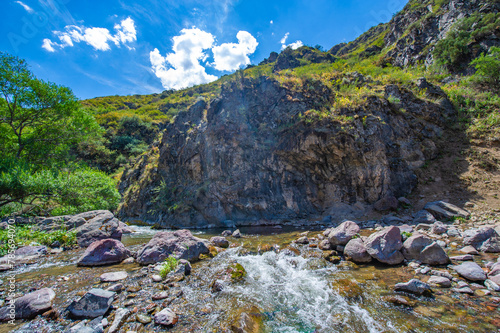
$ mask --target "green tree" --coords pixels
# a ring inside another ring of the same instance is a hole
[[[23,60],[5,53],[0,52],[0,120],[0,147],[2,155],[25,159],[36,164],[45,164],[63,161],[69,157],[69,148],[87,136],[99,134],[101,130],[95,119],[80,107],[80,103],[69,88],[58,85],[38,79],[29,71],[27,63]]]

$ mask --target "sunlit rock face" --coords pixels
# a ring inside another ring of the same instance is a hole
[[[455,114],[447,103],[434,103],[416,98],[412,93],[396,86],[385,86],[385,97],[369,97],[350,108],[346,108],[314,121],[306,120],[316,110],[323,110],[335,100],[336,93],[318,81],[305,82],[300,88],[294,88],[268,78],[252,79],[242,77],[223,86],[220,95],[211,101],[200,100],[188,110],[179,114],[173,123],[167,126],[162,140],[157,149],[157,165],[146,164],[146,156],[123,174],[120,189],[125,195],[125,202],[119,209],[119,217],[157,222],[163,226],[187,227],[226,226],[229,220],[239,225],[259,225],[295,219],[332,215],[349,217],[352,212],[361,212],[380,199],[390,196],[402,196],[411,192],[417,181],[414,171],[437,154],[436,144],[447,121]],[[388,102],[389,95],[398,105]]]

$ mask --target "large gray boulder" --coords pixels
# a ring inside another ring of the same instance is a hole
[[[90,211],[78,214],[73,216],[66,222],[65,223],[66,227],[69,229],[77,228],[83,225],[88,221],[96,217],[97,216],[104,214],[111,213],[110,211],[106,210],[96,210],[94,211]]]
[[[94,242],[86,249],[84,253],[80,258],[77,263],[78,266],[98,266],[114,264],[122,262],[125,259],[131,256],[131,252],[118,240],[112,239],[105,239]]]
[[[380,262],[392,265],[400,264],[404,259],[403,255],[400,251],[403,245],[399,227],[392,226],[369,236],[365,242],[365,244],[368,254]]]
[[[137,258],[137,262],[142,265],[146,265],[162,261],[169,256],[172,255],[179,259],[194,260],[198,259],[200,255],[209,253],[208,246],[208,242],[202,239],[193,236],[189,230],[178,230],[176,231],[158,232],[138,253]]]
[[[458,207],[452,204],[442,201],[437,201],[435,202],[430,202],[425,205],[424,209],[431,213],[432,215],[438,219],[450,219],[456,217],[461,217],[466,218],[470,216],[470,213],[465,210]]]
[[[342,223],[328,234],[328,239],[330,243],[334,246],[340,245],[343,246],[347,244],[352,238],[355,235],[361,230],[358,224],[352,221],[346,221]]]
[[[429,238],[425,236],[421,235],[414,235],[407,239],[403,244],[402,252],[405,258],[409,260],[418,260],[425,264],[434,265],[442,265],[446,264],[450,262],[449,258],[445,251],[435,242]]]
[[[17,298],[14,302],[14,313],[15,319],[31,319],[51,309],[52,307],[52,303],[55,297],[55,293],[52,289],[48,288],[44,288]],[[10,311],[11,309],[7,306],[3,306],[5,307],[0,308],[0,321],[7,321],[12,319],[10,316]]]
[[[434,216],[432,214],[425,210],[422,210],[418,212],[414,215],[413,222],[415,224],[431,224],[435,222],[436,222],[436,220]]]
[[[113,213],[108,211],[104,211],[100,214],[87,221],[87,222],[76,229],[77,233],[77,242],[80,247],[86,247],[96,241],[104,239],[114,239],[121,240],[122,234],[122,229],[118,219],[114,217]]]
[[[113,301],[115,296],[115,292],[108,291],[101,289],[94,288],[89,291],[82,297],[78,300],[73,302],[69,305],[67,309],[70,315],[70,317],[78,319],[89,318],[95,318],[100,316],[104,316],[109,309]]]
[[[347,244],[344,249],[344,255],[350,260],[357,263],[367,263],[372,261],[372,257],[370,255],[367,251],[364,242],[360,237],[355,239],[351,239]]]
[[[483,281],[487,278],[485,273],[479,265],[474,262],[465,262],[460,265],[451,267],[458,273],[458,274],[467,279],[473,281]]]
[[[472,229],[466,230],[463,234],[463,241],[464,245],[469,245],[480,251],[486,252],[490,252],[495,253],[500,252],[500,238],[497,232],[493,228],[487,227],[483,227],[479,229]]]

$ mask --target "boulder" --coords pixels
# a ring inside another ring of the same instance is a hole
[[[499,236],[495,236],[488,239],[484,242],[482,244],[479,248],[480,251],[487,253],[499,253],[500,251],[500,238]]]
[[[209,253],[207,242],[199,238],[193,236],[189,230],[178,230],[174,231],[158,232],[138,253],[137,258],[137,262],[142,265],[146,265],[163,261],[166,258],[170,255],[172,255],[179,259],[194,260],[198,259],[200,255]]]
[[[120,263],[125,259],[131,256],[131,252],[119,241],[114,239],[103,239],[105,240],[100,240],[93,243],[86,249],[84,253],[80,258],[77,263],[78,266],[99,266]]]
[[[360,232],[360,228],[356,222],[350,221],[346,221],[342,223],[328,234],[328,239],[332,246],[342,245],[346,245],[352,238],[354,236]]]
[[[97,210],[93,211],[90,211],[78,214],[71,217],[65,224],[68,229],[78,228],[79,227],[83,225],[88,221],[99,215],[108,214],[106,213],[111,213],[110,211],[106,210]]]
[[[232,237],[236,238],[240,238],[242,237],[241,233],[239,229],[235,230],[232,234]]]
[[[364,242],[360,237],[355,239],[351,239],[347,244],[344,249],[344,255],[350,260],[357,263],[367,263],[372,261],[372,257],[370,255],[367,251]]]
[[[446,233],[448,229],[448,226],[443,223],[439,221],[435,221],[437,222],[434,222],[431,228],[430,232],[434,234],[439,235]]]
[[[393,196],[387,196],[375,202],[375,203],[373,207],[378,211],[395,210],[398,208],[399,202],[397,198]]]
[[[100,277],[101,282],[115,282],[123,280],[127,278],[128,276],[127,272],[123,271],[119,271],[117,272],[111,272],[102,274]]]
[[[405,258],[409,260],[418,260],[424,264],[435,265],[443,265],[449,263],[450,259],[443,249],[435,242],[429,238],[425,236],[421,235],[414,235],[409,238],[405,241],[403,245],[402,252]]]
[[[479,253],[473,246],[467,245],[469,246],[466,246],[461,249],[460,248],[460,252],[471,255],[478,255]]]
[[[436,220],[434,216],[432,214],[425,210],[422,210],[418,212],[414,215],[413,222],[415,224],[431,224],[435,222],[436,222]]]
[[[229,246],[229,242],[225,237],[217,236],[215,237],[213,237],[210,239],[210,243],[215,246],[223,248],[228,248]]]
[[[487,227],[483,227],[479,229],[472,229],[466,230],[463,234],[463,241],[464,245],[468,245],[472,246],[476,249],[481,251],[486,250],[496,250],[498,247],[498,239],[499,235],[497,233],[493,228]]]
[[[44,313],[52,308],[52,303],[55,297],[55,292],[49,288],[44,288],[25,295],[14,300],[14,313],[15,319],[33,319],[38,315]],[[0,308],[0,321],[7,321],[11,320],[11,309],[7,306]]]
[[[0,264],[5,264],[20,263],[24,262],[38,258],[43,255],[46,255],[48,251],[46,246],[25,246],[15,250],[12,254],[4,256],[0,258]]]
[[[327,251],[332,249],[332,246],[329,240],[325,239],[321,241],[320,241],[318,245],[318,247],[320,250]]]
[[[94,242],[98,240],[107,239],[114,239],[121,240],[122,234],[122,230],[119,223],[120,221],[114,217],[112,213],[108,211],[104,211],[104,213],[100,214],[89,220],[87,222],[76,229],[77,235],[76,234],[78,245],[81,247],[87,247]]]
[[[223,237],[227,237],[232,235],[232,231],[228,230],[226,230],[222,232],[221,235]]]
[[[417,279],[413,279],[406,283],[399,283],[395,285],[394,290],[396,291],[400,291],[412,293],[418,295],[428,294],[432,293],[432,289],[431,288],[428,284],[421,281]]]
[[[428,284],[432,285],[436,285],[440,287],[447,288],[451,287],[451,282],[448,278],[440,276],[431,276],[427,282]]]
[[[134,233],[134,230],[129,226],[125,223],[121,221],[119,221],[119,227],[121,230],[122,234],[129,234]]]
[[[399,251],[402,247],[402,240],[399,228],[392,226],[369,236],[365,242],[365,246],[371,257],[383,263],[394,265],[400,264],[404,259],[403,254]]]
[[[304,244],[302,245],[309,244],[309,238],[308,240],[307,236],[301,236],[303,237],[299,237],[296,241],[295,239],[295,243],[300,244]]]
[[[77,301],[73,301],[68,307],[67,309],[69,313],[70,317],[77,319],[90,318],[95,318],[100,316],[104,316],[109,309],[113,301],[115,296],[115,292],[108,291],[101,289],[94,288],[89,291],[81,298]]]
[[[465,262],[460,265],[451,267],[458,273],[458,274],[467,279],[473,281],[482,281],[486,280],[486,275],[485,273],[479,265],[474,262]]]
[[[177,314],[170,309],[169,308],[165,308],[159,312],[154,316],[154,319],[155,323],[161,325],[170,327],[175,325],[177,323],[178,319],[178,318]]]
[[[461,217],[466,218],[470,216],[470,213],[465,210],[458,207],[452,204],[442,201],[437,201],[435,202],[431,202],[425,205],[424,209],[431,213],[435,217],[439,219],[450,219],[456,217]]]

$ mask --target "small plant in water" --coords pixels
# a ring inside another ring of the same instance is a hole
[[[406,239],[411,237],[412,235],[412,233],[411,232],[403,231],[401,234],[402,237]]]
[[[163,263],[159,272],[160,276],[164,279],[168,274],[176,268],[179,262],[180,261],[173,256],[171,255],[165,259],[164,263]]]
[[[360,238],[360,234],[358,233],[356,234],[351,238],[354,239]]]

